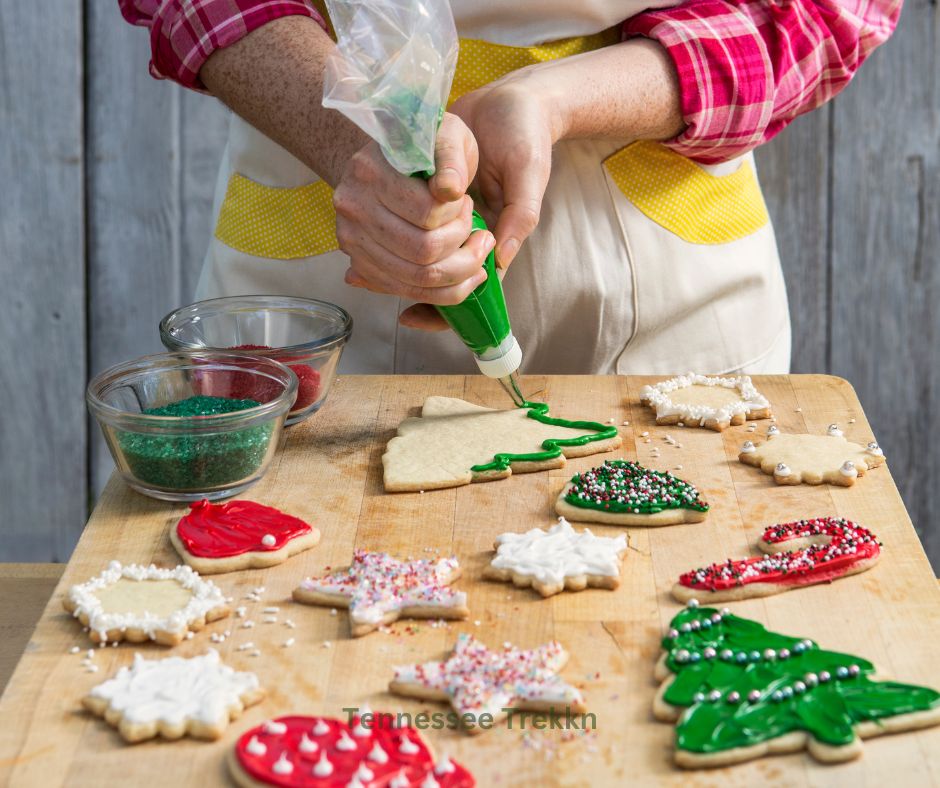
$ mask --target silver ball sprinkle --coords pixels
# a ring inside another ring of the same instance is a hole
[[[707,660],[714,659],[716,655],[716,650],[712,647],[706,647],[703,651],[703,657]]]
[[[687,607],[690,608],[694,609],[699,607],[699,602],[697,599],[693,598],[687,601]]]
[[[793,689],[797,694],[801,694],[806,691],[807,687],[803,681],[799,681],[794,682]]]
[[[721,659],[726,661],[732,659],[734,655],[733,651],[730,649],[724,648],[726,649],[722,649],[719,655]]]
[[[831,675],[829,671],[823,670],[818,674],[818,678],[820,683],[825,683],[831,680]]]
[[[774,649],[769,648],[764,650],[763,655],[764,660],[772,660],[776,658],[777,654]]]
[[[818,685],[819,681],[819,677],[814,673],[811,672],[804,675],[804,681],[808,687],[814,687]]]
[[[737,704],[740,700],[740,695],[737,691],[733,691],[728,694],[727,698],[727,702],[731,704]]]
[[[779,660],[787,660],[790,656],[790,650],[786,648],[781,648],[778,653],[777,656]]]
[[[730,615],[731,613],[730,609],[726,607],[722,607],[720,611],[721,616],[724,617]]]
[[[701,623],[699,620],[695,620],[691,622],[691,627],[693,631],[699,631],[701,627]]]
[[[722,621],[722,617],[720,613],[716,613],[714,614],[713,614],[710,620],[711,620],[712,624],[718,624]]]
[[[760,690],[755,689],[748,692],[748,701],[754,703],[760,700],[761,694]]]
[[[712,690],[708,695],[708,701],[714,702],[718,701],[721,697],[721,692],[718,690]]]
[[[851,664],[848,669],[848,672],[851,677],[857,677],[860,673],[860,666],[856,664]]]
[[[761,657],[761,653],[756,650],[752,650],[748,655],[749,659],[753,662],[759,661]]]
[[[693,701],[697,703],[705,702],[705,695],[701,692],[696,692],[693,696]]]
[[[690,655],[688,650],[684,649],[681,649],[676,652],[675,657],[676,662],[680,663],[680,664],[688,662]]]
[[[691,626],[689,622],[684,622],[680,627],[680,631],[684,633],[688,633],[691,632]]]
[[[678,638],[680,632],[676,629],[670,629],[667,634],[668,639],[674,639]]]

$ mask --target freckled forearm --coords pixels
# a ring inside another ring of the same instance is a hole
[[[532,67],[528,78],[535,80],[534,87],[544,93],[552,118],[552,135],[554,140],[584,138],[669,139],[678,135],[685,127],[681,112],[679,84],[674,65],[664,49],[658,43],[644,39],[635,39],[595,51]]]
[[[255,30],[236,43],[213,53],[200,71],[200,78],[214,95],[253,126],[278,143],[307,165],[332,186],[336,185],[349,158],[368,141],[366,135],[340,113],[322,107],[324,65],[336,45],[314,20],[300,16],[289,16],[274,21]]]

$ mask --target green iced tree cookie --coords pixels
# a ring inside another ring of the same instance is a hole
[[[865,659],[822,649],[815,642],[770,632],[760,623],[732,615],[727,609],[700,608],[694,601],[674,618],[662,644],[665,653],[662,665],[669,674],[657,699],[657,717],[679,716],[676,731],[677,762],[686,766],[724,765],[773,752],[808,748],[820,760],[845,760],[861,754],[858,737],[922,727],[940,722],[940,693],[928,688],[874,679],[875,667]]]

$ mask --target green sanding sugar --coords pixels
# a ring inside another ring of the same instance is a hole
[[[254,474],[265,459],[273,425],[269,423],[233,431],[201,432],[186,435],[117,431],[117,438],[124,458],[131,472],[140,482],[169,490],[206,490],[238,482]],[[232,399],[208,396],[193,397],[142,411],[147,415],[187,417],[217,415],[235,412],[258,406],[259,402],[249,399]]]

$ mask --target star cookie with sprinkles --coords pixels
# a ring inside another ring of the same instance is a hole
[[[749,376],[725,377],[712,377],[690,373],[646,386],[641,391],[641,402],[655,409],[657,425],[669,425],[681,423],[687,426],[697,426],[721,432],[729,426],[742,424],[747,420],[766,419],[772,416],[770,402],[755,388]]]
[[[355,550],[352,565],[322,577],[305,579],[293,592],[294,600],[305,604],[349,608],[352,635],[358,637],[401,618],[466,619],[469,615],[466,594],[449,587],[460,577],[461,571],[456,558],[399,560],[385,553]]]
[[[518,587],[532,587],[545,598],[566,590],[579,591],[589,587],[613,590],[619,586],[622,555],[628,547],[625,534],[615,538],[597,537],[588,528],[579,533],[561,516],[558,523],[549,530],[534,528],[522,534],[510,532],[501,534],[496,541],[496,555],[482,575],[493,580],[511,582]]]
[[[881,546],[874,534],[856,523],[842,518],[823,517],[767,527],[757,546],[766,555],[735,560],[731,559],[682,574],[672,590],[673,597],[684,603],[695,597],[710,604],[771,595],[810,585],[829,582],[865,571],[877,563],[881,555]]]
[[[348,722],[338,719],[293,715],[270,720],[243,733],[229,753],[227,760],[230,773],[236,784],[245,788],[268,786],[288,788],[473,788],[476,780],[465,767],[445,756],[436,762],[430,747],[414,727],[397,725],[395,714],[375,713],[362,708]]]
[[[816,485],[824,483],[846,487],[854,485],[857,478],[885,461],[884,453],[874,440],[865,446],[848,441],[839,430],[830,428],[826,435],[792,434],[782,434],[774,427],[770,427],[764,443],[744,442],[739,453],[739,461],[757,467],[764,473],[771,476],[777,484],[788,485],[805,484]]]
[[[481,721],[482,715],[488,715],[487,721],[494,723],[506,718],[508,709],[561,714],[586,712],[581,692],[557,675],[567,662],[568,654],[556,640],[532,649],[520,649],[506,642],[501,650],[492,650],[469,634],[461,633],[452,653],[446,660],[396,667],[389,689],[392,693],[434,701],[449,701],[461,720]],[[485,728],[475,722],[464,729],[473,734],[482,732]]]
[[[574,476],[562,490],[556,502],[555,509],[558,514],[570,520],[629,526],[659,526],[704,521],[709,508],[695,486],[669,473],[648,469],[636,462],[624,460],[608,460],[601,466]]]

